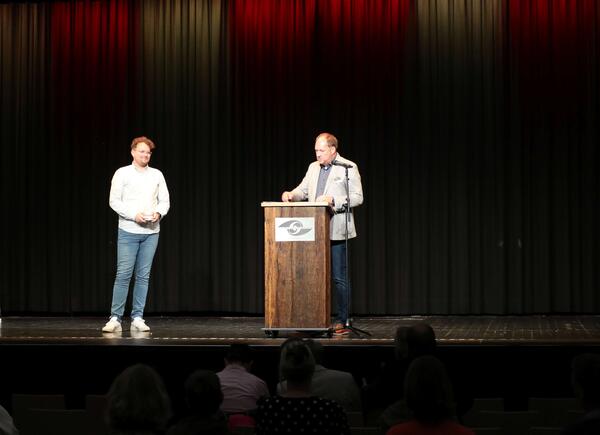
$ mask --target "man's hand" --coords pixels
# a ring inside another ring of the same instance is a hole
[[[140,212],[138,213],[137,213],[135,217],[135,221],[139,224],[146,224],[147,222],[142,213]]]
[[[322,195],[316,198],[316,202],[327,202],[331,208],[332,207],[334,206],[334,198],[331,196]]]
[[[141,212],[137,214],[136,213],[135,220],[138,224],[143,225],[150,223],[154,223],[158,221],[161,217],[160,213],[156,212],[154,212],[150,218],[143,216],[145,215]]]
[[[293,194],[290,192],[286,191],[282,193],[281,200],[284,202],[289,202],[293,201]]]

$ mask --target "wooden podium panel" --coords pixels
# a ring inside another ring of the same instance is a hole
[[[265,247],[265,329],[321,329],[325,330],[330,328],[330,276],[331,270],[330,261],[330,215],[327,203],[313,203],[301,202],[295,203],[271,202],[262,204],[265,216],[264,227]],[[276,218],[314,218],[314,241],[276,241]]]

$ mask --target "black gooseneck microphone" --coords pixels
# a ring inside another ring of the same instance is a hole
[[[332,165],[343,167],[347,169],[352,168],[353,168],[353,166],[349,164],[338,161],[332,161],[331,164]]]

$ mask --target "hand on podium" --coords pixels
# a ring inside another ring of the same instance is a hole
[[[282,193],[281,200],[284,202],[289,202],[293,201],[293,194],[290,192],[286,191]]]
[[[327,202],[330,207],[333,207],[334,205],[334,198],[331,196],[322,195],[316,198],[316,202]]]

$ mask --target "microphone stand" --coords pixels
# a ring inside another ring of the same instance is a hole
[[[370,336],[372,335],[368,332],[352,326],[351,316],[352,312],[352,294],[349,269],[349,250],[348,241],[350,209],[349,182],[349,167],[345,165],[346,189],[346,204],[343,205],[345,216],[345,274],[348,296],[348,316],[346,322],[345,328],[348,329],[358,336],[362,334]]]

